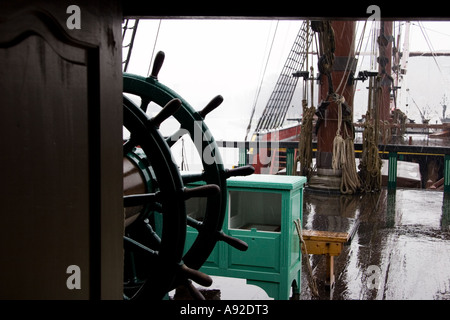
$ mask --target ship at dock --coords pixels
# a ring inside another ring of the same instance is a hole
[[[249,142],[245,161],[252,164],[258,173],[303,175],[308,177],[308,185],[313,188],[344,193],[355,193],[362,190],[372,191],[388,185],[388,179],[394,179],[397,187],[444,189],[444,161],[450,133],[450,119],[446,115],[446,95],[442,99],[442,115],[439,123],[431,123],[426,108],[416,103],[406,88],[405,80],[410,58],[428,55],[409,51],[410,22],[374,21],[370,28],[366,22],[360,22],[364,30],[357,35],[357,21],[303,21],[277,81],[259,119],[253,120],[253,110],[245,140]],[[367,112],[355,122],[353,110],[357,85],[367,92]],[[372,44],[369,69],[363,69],[363,38],[368,28]],[[404,110],[413,107],[418,110],[422,124],[409,118]],[[396,176],[389,178],[389,162],[395,160]],[[300,90],[301,100],[292,98]],[[436,59],[437,53],[431,53],[428,57]],[[252,123],[255,130],[250,134]]]

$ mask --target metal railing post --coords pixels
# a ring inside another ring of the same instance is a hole
[[[388,169],[388,189],[396,189],[397,181],[397,152],[389,152]]]
[[[244,166],[248,164],[247,161],[247,151],[248,151],[246,147],[245,146],[243,147],[239,147],[239,166]]]
[[[295,149],[291,148],[287,148],[286,151],[286,175],[295,175],[296,168],[293,167],[295,166],[294,159],[295,153]]]
[[[446,154],[444,158],[444,191],[445,193],[449,193],[450,191],[450,154]]]

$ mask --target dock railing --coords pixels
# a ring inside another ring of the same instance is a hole
[[[403,145],[394,145],[388,144],[386,145],[379,145],[378,149],[380,154],[388,155],[388,189],[396,189],[397,183],[397,162],[399,158],[408,155],[431,156],[442,156],[444,161],[443,173],[444,181],[444,192],[450,194],[450,147],[438,146]],[[260,143],[256,141],[216,141],[218,147],[227,148],[235,148],[239,149],[239,166],[250,164],[249,161],[249,150],[253,149],[258,153],[259,149],[268,148],[267,142]],[[293,168],[295,151],[298,149],[298,142],[292,141],[279,141],[275,143],[278,149],[286,149],[286,174],[294,172]],[[354,143],[355,157],[358,153],[362,153],[362,143]],[[312,146],[313,156],[317,150],[317,143],[313,142]]]

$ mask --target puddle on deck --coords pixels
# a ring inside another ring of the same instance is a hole
[[[324,286],[325,272],[324,256],[311,256],[312,270],[319,287],[320,299],[396,300],[413,299],[435,300],[440,299],[450,300],[450,202],[442,192],[411,189],[399,189],[391,193],[385,189],[377,193],[355,196],[345,196],[306,191],[304,197],[304,209],[303,213],[304,229],[327,230],[346,232],[354,232],[352,240],[335,260],[335,273],[336,279],[334,288],[328,289]],[[313,299],[308,286],[308,274],[303,266],[301,299]]]

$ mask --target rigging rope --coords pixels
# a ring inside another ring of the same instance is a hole
[[[347,59],[345,69],[345,71],[347,74],[345,78],[345,83],[349,83],[348,82],[351,72],[347,72],[350,70],[354,70],[358,60],[356,59],[352,59],[351,65],[350,67],[349,64],[351,59]],[[363,37],[366,29],[367,23],[367,21],[365,21],[360,38],[359,39],[356,51],[359,54],[361,51],[363,41]],[[343,83],[344,83],[344,77],[342,77],[340,82],[335,92],[343,96],[343,92],[345,88],[346,87],[342,88],[342,92],[339,92]],[[355,35],[352,40],[351,47],[353,47],[355,43],[356,37]]]
[[[360,169],[359,174],[361,179],[362,189],[365,192],[381,191],[381,185],[382,181],[381,170],[382,162],[379,153],[378,146],[380,130],[379,127],[380,122],[378,108],[379,103],[380,104],[383,90],[380,85],[381,78],[377,77],[376,79],[371,78],[369,81],[369,87],[368,104],[364,126],[363,135],[362,155],[360,160],[359,169]],[[376,40],[378,36],[376,26],[372,26],[372,37],[373,41],[372,45],[371,66],[373,68],[375,67],[376,61],[374,57],[376,56]]]
[[[250,117],[249,123],[246,130],[246,134],[244,140],[245,141],[247,141],[248,135],[251,129],[252,120],[255,112],[256,107],[259,97],[263,83],[268,64],[271,54],[274,42],[278,27],[279,23],[279,20],[277,20],[274,33],[272,39],[271,45],[270,46],[269,53],[268,53],[265,65],[257,92],[255,98]]]
[[[153,58],[155,50],[159,35],[160,31],[160,30],[162,19],[160,19],[159,22],[158,26],[154,43],[150,60],[150,63],[147,74],[147,77],[149,77],[151,73],[151,67],[152,67],[151,63],[153,60]]]
[[[362,155],[359,166],[360,170],[360,175],[362,182],[362,187],[363,191],[368,192],[376,191],[381,190],[381,181],[382,183],[381,169],[382,163],[379,155],[378,148],[376,143],[377,135],[373,124],[370,120],[370,115],[368,111],[366,114],[366,123],[364,124],[363,139],[363,148]]]
[[[334,99],[338,106],[338,128],[333,143],[332,168],[335,170],[341,169],[341,181],[340,190],[342,194],[352,194],[359,190],[361,185],[360,183],[360,179],[357,172],[354,156],[355,153],[354,148],[353,134],[348,134],[346,123],[342,123],[342,106],[345,102],[345,97],[335,94]],[[341,134],[341,125],[343,125],[345,133],[345,140]]]
[[[347,158],[344,163],[342,167],[342,174],[340,190],[342,194],[353,194],[357,192],[360,188],[361,184],[359,176],[357,172],[355,160],[354,156],[355,154],[353,137],[348,136],[345,140],[345,151],[346,149],[345,155]]]
[[[332,81],[331,73],[332,73],[335,55],[334,56],[335,48],[335,37],[334,30],[331,24],[331,21],[312,21],[311,26],[312,30],[319,33],[319,49],[320,57],[318,63],[318,67],[320,74],[326,75],[328,79],[328,94],[332,95],[334,91]]]
[[[315,277],[314,277],[310,261],[308,251],[307,253],[306,243],[302,237],[302,233],[301,220],[297,219],[298,220],[294,220],[294,222],[297,232],[299,238],[299,242],[302,255],[306,258],[307,269],[308,273],[308,280],[309,286],[311,290],[312,295],[317,298],[319,297],[319,294],[317,285]]]
[[[303,113],[301,129],[301,133],[299,137],[298,155],[293,167],[295,171],[297,166],[297,162],[300,162],[301,175],[306,176],[308,181],[309,181],[313,170],[311,166],[312,162],[312,140],[313,122],[313,118],[316,111],[315,106],[307,107],[307,101],[303,99],[302,103],[303,107]]]
[[[334,99],[338,106],[338,128],[336,132],[336,135],[333,141],[332,164],[333,170],[341,169],[343,164],[345,164],[346,157],[345,156],[345,142],[343,138],[340,133],[341,133],[342,117],[342,103],[346,101],[343,96],[339,97],[339,96],[335,94]]]
[[[357,172],[354,156],[354,135],[353,128],[351,134],[348,134],[346,122],[351,122],[352,112],[350,110],[350,120],[343,121],[342,109],[345,105],[347,113],[349,108],[345,104],[343,93],[346,87],[344,86],[340,95],[339,93],[344,82],[347,83],[350,75],[349,66],[352,70],[356,61],[352,61],[352,65],[350,67],[350,57],[347,60],[344,73],[348,73],[346,77],[342,77],[338,87],[335,91],[333,87],[331,75],[333,68],[335,45],[334,31],[330,21],[320,23],[317,21],[314,25],[314,30],[320,33],[319,43],[322,55],[319,61],[319,71],[328,77],[328,99],[332,99],[337,105],[338,111],[338,126],[335,137],[333,141],[332,158],[332,168],[335,170],[341,169],[341,182],[340,191],[344,194],[352,194],[359,190],[360,186],[360,179]],[[345,140],[341,132],[341,126],[344,126],[345,134]],[[356,39],[354,36],[350,47],[353,47]],[[360,48],[362,44],[362,36],[357,46]]]
[[[382,95],[382,89],[379,85],[380,78],[378,78],[375,88],[372,79],[370,79],[369,86],[369,92],[368,109],[366,113],[366,119],[364,124],[363,139],[362,154],[359,166],[360,171],[359,173],[362,183],[362,190],[366,192],[378,191],[381,190],[382,177],[381,172],[382,161],[379,155],[378,145],[379,137],[379,130],[378,126],[379,122],[379,114],[377,110],[380,99]]]
[[[310,88],[311,107],[307,108],[308,102],[308,90],[307,81],[304,77],[303,83],[302,118],[301,129],[299,137],[298,152],[297,158],[294,160],[293,173],[295,175],[298,162],[300,165],[300,171],[301,175],[306,176],[308,181],[309,181],[313,171],[312,166],[312,142],[313,120],[316,110],[313,104],[314,98],[314,85],[312,80]],[[307,34],[306,39],[309,40],[310,22],[307,21]],[[308,67],[308,52],[306,52],[306,70]],[[314,69],[311,65],[309,74],[314,75]],[[310,47],[310,43],[306,43],[306,48]]]

